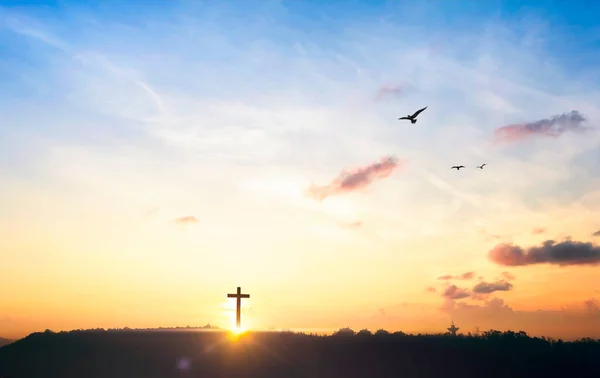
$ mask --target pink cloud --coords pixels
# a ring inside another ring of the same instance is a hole
[[[199,221],[196,217],[192,216],[185,216],[183,217],[177,218],[175,221],[176,223],[181,225],[198,223]]]
[[[345,170],[340,173],[340,175],[329,184],[322,186],[313,186],[308,189],[308,195],[318,200],[322,200],[331,195],[336,195],[353,191],[366,187],[376,180],[380,180],[391,175],[393,171],[404,166],[406,161],[397,159],[391,156],[383,158],[378,162],[371,164],[367,166],[354,169],[349,171]]]
[[[467,289],[457,287],[456,285],[449,285],[442,294],[442,296],[451,299],[459,299],[466,298],[470,296],[470,294]]]
[[[511,143],[526,139],[535,136],[552,137],[556,138],[569,131],[575,132],[588,130],[582,125],[586,120],[577,110],[554,116],[550,118],[526,123],[509,125],[500,127],[494,130],[493,138],[495,143]]]
[[[438,280],[450,280],[454,279],[463,280],[469,280],[473,278],[475,273],[476,272],[465,272],[465,273],[457,275],[451,275],[449,274],[438,277]]]
[[[377,92],[375,96],[375,100],[380,101],[391,97],[395,97],[400,95],[402,94],[404,90],[404,86],[400,84],[388,84],[386,85],[382,85]]]

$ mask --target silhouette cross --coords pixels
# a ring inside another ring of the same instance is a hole
[[[228,299],[229,298],[236,298],[236,327],[240,329],[241,317],[241,299],[244,298],[250,298],[250,294],[242,294],[241,291],[241,287],[237,287],[237,293],[233,294],[227,294]]]

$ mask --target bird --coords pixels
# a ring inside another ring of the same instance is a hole
[[[461,165],[459,166],[452,166],[451,169],[455,169],[460,170],[461,168],[465,168],[465,166]]]
[[[399,120],[410,120],[412,124],[415,124],[417,121],[416,117],[427,108],[427,106],[415,112],[414,114],[405,116],[406,117],[400,117]]]
[[[476,168],[483,169],[484,166],[488,164],[485,163],[480,166],[476,166],[478,167]]]

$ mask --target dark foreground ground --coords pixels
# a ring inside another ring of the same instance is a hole
[[[591,340],[569,343],[530,338],[523,334],[490,332],[481,337],[381,335],[359,335],[315,336],[287,333],[251,333],[240,336],[237,340],[228,333],[220,331],[203,332],[141,331],[75,331],[60,333],[37,333],[0,348],[0,378],[27,378],[31,377],[58,378],[101,378],[238,377],[283,378],[392,377],[600,377],[600,342]]]

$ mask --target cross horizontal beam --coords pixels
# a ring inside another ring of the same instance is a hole
[[[248,294],[227,294],[227,297],[230,298],[250,298],[250,295]]]

